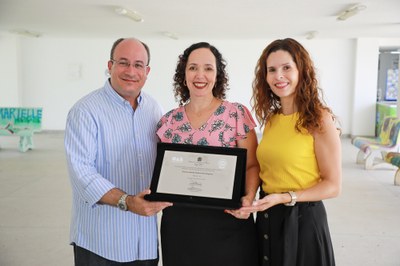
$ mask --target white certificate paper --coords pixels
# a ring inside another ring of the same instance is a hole
[[[237,157],[232,155],[185,152],[166,150],[164,156],[161,169],[157,191],[159,193],[168,193],[175,194],[227,199],[231,199],[234,186],[236,164]]]

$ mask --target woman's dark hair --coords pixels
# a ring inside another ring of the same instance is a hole
[[[190,98],[189,90],[186,84],[185,79],[185,72],[189,56],[194,50],[202,48],[207,48],[212,52],[216,59],[216,66],[217,70],[216,81],[215,85],[212,91],[213,92],[213,96],[219,99],[226,99],[226,91],[228,88],[228,78],[227,74],[225,70],[226,66],[226,63],[221,54],[215,47],[206,42],[199,42],[192,45],[185,50],[183,54],[180,55],[178,60],[173,84],[174,90],[175,99],[178,101],[180,106],[184,105]]]

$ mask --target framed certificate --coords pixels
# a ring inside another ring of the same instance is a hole
[[[176,205],[187,205],[211,208],[230,209],[240,208],[241,204],[241,197],[244,195],[247,149],[181,144],[158,143],[156,161],[150,188],[152,192],[144,198],[151,201],[165,201],[172,202]]]

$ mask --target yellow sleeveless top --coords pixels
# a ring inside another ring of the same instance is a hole
[[[314,140],[313,136],[309,134],[307,130],[302,129],[302,133],[295,131],[295,124],[299,117],[297,112],[291,115],[276,114],[272,117],[269,123],[266,124],[261,141],[257,149],[257,156],[260,166],[260,177],[262,181],[262,187],[265,192],[269,194],[286,192],[291,190],[295,191],[311,187],[320,181],[320,177],[314,149]]]

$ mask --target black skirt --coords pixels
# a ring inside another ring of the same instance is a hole
[[[253,216],[246,220],[237,219],[221,210],[172,206],[163,211],[161,226],[161,234],[162,258],[164,266],[219,266],[223,265],[238,266],[254,266],[258,265],[258,253],[255,223]]]
[[[334,254],[329,230],[327,220],[326,210],[322,201],[316,202],[301,202],[292,207],[279,204],[265,211],[257,213],[257,228],[259,240],[260,258],[260,265],[267,266],[331,266],[335,265]]]

